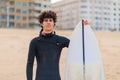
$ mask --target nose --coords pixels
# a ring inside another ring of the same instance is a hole
[[[47,24],[50,24],[50,21],[47,21]]]
[[[47,22],[49,25],[51,21],[49,20]]]

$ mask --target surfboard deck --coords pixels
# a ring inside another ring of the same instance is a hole
[[[69,46],[68,51],[67,57],[66,61],[65,72],[64,80],[84,80],[84,76],[85,76],[85,80],[104,80],[104,73],[102,59],[100,53],[99,46],[96,39],[94,34],[90,26],[91,25],[85,25],[84,28],[84,42],[85,48],[84,46],[85,50],[85,73],[82,71],[84,70],[83,67],[83,55],[82,38],[82,21],[80,21],[75,28],[72,34],[72,35]]]

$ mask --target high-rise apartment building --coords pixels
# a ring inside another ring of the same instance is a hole
[[[120,3],[119,3],[120,1],[116,0],[115,1],[111,0],[64,0],[53,4],[52,7],[53,10],[57,12],[58,16],[58,20],[57,27],[60,28],[68,29],[69,28],[74,28],[77,23],[82,19],[86,19],[89,20],[90,23],[92,28],[95,30],[101,30],[105,31],[112,30],[119,30],[120,26],[120,22],[119,18],[120,16],[120,12],[119,7],[120,9]]]
[[[79,3],[78,5],[79,0],[63,0],[65,1],[60,1],[56,3],[55,2],[52,6],[52,8],[57,14],[57,23],[56,24],[57,28],[67,29],[70,28],[74,28],[75,26],[78,22],[80,18],[78,17],[79,13],[78,15],[78,10],[79,8],[78,7]]]
[[[120,31],[120,0],[114,0],[112,1],[113,9],[113,26],[114,24],[113,29],[114,29],[118,31]]]
[[[39,24],[38,19],[37,20],[39,13],[40,15],[41,11],[51,9],[51,5],[50,0],[0,0],[0,27],[7,27],[5,26],[10,27],[33,27],[37,26],[38,28]]]

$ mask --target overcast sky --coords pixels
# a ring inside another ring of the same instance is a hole
[[[58,1],[62,1],[60,0],[51,0],[51,3],[57,2]]]

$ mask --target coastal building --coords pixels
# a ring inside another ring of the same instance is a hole
[[[0,27],[39,27],[38,16],[43,10],[46,10],[51,9],[51,5],[50,0],[0,0]]]
[[[118,0],[113,0],[115,1],[111,0],[63,0],[56,3],[53,3],[52,5],[52,9],[57,12],[58,19],[58,23],[55,25],[59,28],[64,29],[69,29],[74,28],[77,23],[82,19],[86,19],[89,20],[91,26],[93,30],[98,30],[107,31],[112,30],[110,31],[116,30],[120,30],[119,27],[120,29],[120,18],[119,20],[120,14],[120,1]]]

